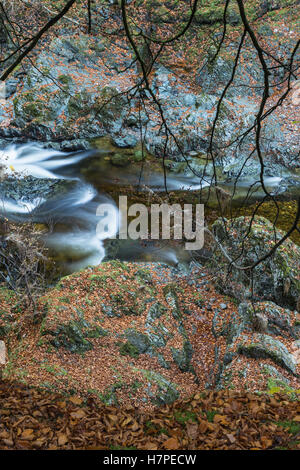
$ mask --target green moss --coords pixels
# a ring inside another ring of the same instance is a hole
[[[192,421],[196,423],[197,423],[197,416],[195,412],[188,410],[177,410],[179,411],[175,411],[174,416],[175,420],[179,423],[183,425],[185,425],[188,421]]]
[[[97,338],[101,337],[106,336],[109,334],[108,331],[100,327],[96,327],[95,329],[92,329],[87,332],[86,335],[87,338]]]
[[[290,434],[294,435],[298,435],[300,432],[300,424],[299,422],[291,421],[284,421],[280,422],[276,422],[277,426],[282,427],[287,430]]]
[[[111,157],[111,161],[112,165],[119,167],[124,167],[130,164],[130,158],[126,155],[120,153],[116,153]]]
[[[279,208],[278,219],[277,217],[276,227],[286,232],[290,229],[292,222],[295,218],[297,211],[297,201],[292,200],[290,201],[278,201],[277,203]],[[256,215],[264,217],[272,223],[276,220],[277,214],[277,207],[271,202],[266,202],[260,206]],[[234,210],[233,217],[237,217],[242,214],[243,216],[252,215],[254,210],[256,207],[254,204],[249,206]],[[299,245],[300,245],[300,232],[295,231],[291,234],[290,239]],[[300,229],[300,223],[299,226]]]
[[[139,352],[138,348],[133,345],[129,342],[128,341],[122,345],[119,350],[120,350],[121,355],[127,355],[133,358],[137,358],[139,356]]]
[[[71,352],[80,354],[87,351],[91,350],[94,346],[85,338],[88,336],[89,332],[85,325],[83,321],[71,321],[67,324],[63,325],[59,325],[56,330],[51,330],[43,328],[42,332],[43,336],[44,334],[53,338],[48,340],[51,345],[56,348],[63,347]]]
[[[267,393],[271,395],[278,393],[283,393],[289,395],[290,399],[298,401],[300,398],[300,390],[295,389],[286,384],[284,381],[274,377],[270,377],[268,380],[267,385]]]

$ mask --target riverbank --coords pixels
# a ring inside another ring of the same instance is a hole
[[[34,318],[29,312],[14,311],[14,300],[8,291],[1,291],[1,302],[6,313],[2,315],[1,336],[8,348],[8,360],[2,371],[4,379],[15,380],[55,392],[74,393],[86,398],[93,397],[106,405],[131,406],[145,411],[189,397],[199,391],[225,389],[241,391],[271,393],[284,391],[297,400],[300,387],[299,378],[299,313],[278,307],[271,302],[256,304],[261,316],[266,316],[266,327],[262,330],[256,323],[256,317],[251,311],[251,304],[241,303],[216,291],[212,283],[214,279],[203,267],[187,272],[161,264],[123,263],[115,261],[90,268],[62,279],[57,286],[38,300]]]

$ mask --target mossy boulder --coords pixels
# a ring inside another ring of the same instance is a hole
[[[287,239],[277,248],[275,252],[260,263],[253,271],[253,287],[254,295],[257,299],[274,301],[277,305],[300,311],[300,280],[299,276],[300,254],[300,247]],[[276,238],[273,224],[263,217],[255,217],[251,224],[251,217],[240,217],[227,222],[227,231],[221,218],[214,223],[212,229],[217,239],[232,260],[235,260],[235,264],[240,267],[246,267],[250,266],[267,254],[277,241],[285,235],[282,231],[276,229]],[[212,261],[212,266],[216,268],[217,284],[223,292],[241,300],[250,295],[251,281],[251,271],[232,266],[228,275],[227,272],[229,261],[218,247]]]
[[[130,163],[130,159],[128,155],[126,155],[119,153],[115,153],[111,158],[110,160],[113,165],[119,167],[125,167],[129,165]]]
[[[42,335],[47,335],[49,343],[56,348],[64,348],[73,353],[79,354],[91,350],[93,347],[92,343],[85,338],[89,335],[84,330],[85,326],[80,322],[72,321],[66,324],[61,325],[60,324],[56,330],[45,330]]]
[[[191,364],[191,360],[193,356],[193,349],[191,343],[188,341],[184,341],[184,343],[182,349],[178,349],[172,348],[172,354],[174,362],[178,365],[179,369],[183,372],[192,372],[193,370]]]
[[[246,335],[241,335],[231,344],[230,349],[234,354],[240,354],[250,358],[259,359],[271,359],[276,364],[282,367],[292,374],[297,376],[297,365],[295,357],[291,354],[283,343],[269,335],[257,333],[255,333],[250,337]]]
[[[128,344],[132,346],[138,353],[138,354],[142,354],[146,352],[149,349],[150,345],[150,341],[147,335],[137,331],[133,329],[129,329],[125,332],[125,336],[127,339]]]
[[[138,348],[128,341],[127,342],[121,345],[120,347],[120,351],[121,355],[128,356],[133,357],[131,358],[136,358],[139,356],[140,352]]]
[[[176,385],[164,377],[160,374],[149,370],[142,369],[141,371],[143,375],[147,378],[148,382],[147,393],[151,401],[155,404],[159,406],[168,405],[172,403],[178,399],[180,395]],[[156,391],[154,393],[152,390],[153,385],[156,387]]]

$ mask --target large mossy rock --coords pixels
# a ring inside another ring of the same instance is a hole
[[[15,117],[14,123],[17,127],[25,129],[26,134],[35,137],[43,138],[44,140],[90,138],[120,131],[126,111],[126,98],[120,92],[116,83],[112,79],[108,85],[100,80],[103,65],[100,61],[105,58],[110,66],[112,60],[108,53],[109,49],[103,40],[92,38],[86,34],[79,37],[67,37],[54,39],[49,46],[50,52],[42,52],[37,61],[37,67],[31,68],[26,78],[22,92],[13,100]]]
[[[255,268],[253,274],[253,286],[254,294],[257,299],[274,301],[278,305],[299,311],[300,305],[300,280],[299,276],[300,256],[300,248],[288,238],[275,252]],[[258,260],[265,255],[284,234],[280,230],[276,230],[276,240],[273,226],[267,219],[260,217],[255,217],[250,227],[251,217],[240,217],[227,222],[227,232],[222,219],[218,219],[213,225],[213,231],[218,241],[236,265],[243,267],[251,266]],[[233,266],[227,276],[228,260],[224,256],[221,250],[217,249],[212,263],[217,269],[217,283],[222,291],[242,300],[250,294],[251,280],[250,272],[246,270],[241,270]]]
[[[148,381],[147,393],[152,403],[161,406],[170,404],[177,400],[181,396],[175,384],[168,380],[160,374],[149,370],[141,370],[142,374],[145,376]],[[156,386],[156,393],[153,393],[152,386]]]

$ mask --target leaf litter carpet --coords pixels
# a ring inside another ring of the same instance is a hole
[[[0,381],[0,449],[41,449],[54,450],[58,449],[105,450],[137,449],[142,450],[239,450],[300,449],[300,404],[282,395],[269,396],[243,392],[227,391],[201,393],[148,413],[140,411],[132,406],[123,408],[101,405],[92,398],[85,400],[75,395],[69,397],[44,391],[15,382]]]

